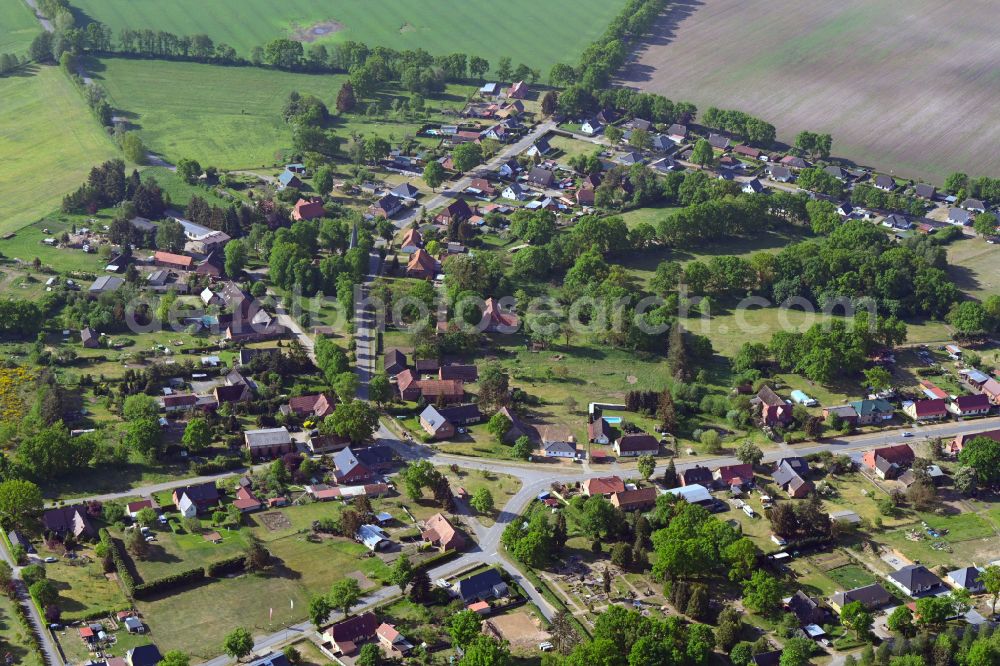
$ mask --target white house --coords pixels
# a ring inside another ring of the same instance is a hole
[[[523,200],[525,195],[524,190],[518,183],[511,183],[505,187],[501,193],[502,198],[518,201]]]
[[[178,503],[178,510],[183,517],[196,517],[198,513],[198,507],[190,498],[187,494],[183,495]]]
[[[589,136],[593,136],[601,132],[603,128],[601,124],[596,120],[585,120],[581,126],[581,132]]]

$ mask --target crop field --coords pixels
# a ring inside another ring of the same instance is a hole
[[[114,145],[91,115],[82,98],[66,76],[55,67],[36,67],[31,74],[0,78],[0,174],[0,233],[14,231],[38,219],[58,207],[63,195],[80,185],[93,165],[119,155]]]
[[[832,133],[834,154],[891,171],[899,176],[941,179],[952,170],[994,176],[1000,169],[1000,154],[982,148],[1000,142],[1000,126],[995,122],[1000,83],[995,64],[1000,54],[1000,44],[990,27],[998,17],[996,4],[970,0],[940,3],[923,0],[848,0],[844,2],[798,2],[794,0],[694,0],[678,3],[662,17],[651,38],[624,73],[622,83],[696,103],[701,109],[712,105],[746,111],[775,124],[780,139],[789,143],[800,130]]]
[[[106,87],[114,105],[140,133],[149,148],[173,161],[186,157],[221,168],[257,169],[274,165],[282,159],[281,152],[291,148],[292,130],[281,117],[281,110],[291,90],[312,94],[324,100],[331,109],[345,76],[298,74],[255,68],[226,67],[182,62],[131,60],[110,58],[101,60],[90,59],[85,62],[93,78]],[[354,130],[361,134],[376,133],[399,140],[404,133],[417,134],[419,123],[382,123],[360,116],[347,116],[347,123],[337,118],[331,127],[345,141]],[[427,101],[434,108],[462,106],[471,87],[449,86],[444,97]]]
[[[551,0],[542,4],[531,0],[511,0],[500,10],[487,0],[474,0],[458,3],[428,3],[422,0],[290,0],[280,4],[265,0],[162,0],[158,2],[137,2],[133,0],[75,0],[73,4],[89,19],[101,21],[116,31],[124,27],[157,29],[185,35],[208,34],[213,40],[231,45],[243,56],[249,56],[251,49],[279,36],[327,44],[351,40],[403,50],[421,48],[435,55],[459,52],[485,57],[493,63],[505,56],[541,70],[545,76],[554,62],[575,62],[579,54],[604,30],[623,3],[618,0]]]
[[[40,25],[26,5],[22,0],[0,0],[0,53],[14,53],[20,56],[24,54],[36,34],[41,31]]]

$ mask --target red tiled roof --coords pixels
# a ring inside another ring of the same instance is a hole
[[[176,254],[167,252],[158,251],[154,253],[154,261],[174,265],[178,265],[186,267],[190,267],[193,263],[193,258],[189,256]]]
[[[619,492],[624,492],[625,488],[623,480],[617,476],[610,476],[587,479],[584,483],[584,487],[587,493],[591,495],[602,494],[609,494]]]

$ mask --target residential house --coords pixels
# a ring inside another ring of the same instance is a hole
[[[865,399],[849,403],[854,410],[857,418],[856,425],[868,425],[880,422],[891,420],[894,413],[894,407],[885,399]]]
[[[189,393],[181,394],[176,393],[163,396],[160,400],[163,406],[164,410],[168,413],[179,411],[183,411],[197,406],[200,401],[199,396]]]
[[[949,572],[946,577],[946,582],[956,589],[963,589],[975,594],[979,594],[985,592],[985,586],[981,578],[982,571],[976,567],[965,567]]]
[[[884,218],[882,224],[886,227],[898,230],[909,230],[915,225],[904,215],[896,213],[892,213]]]
[[[662,134],[658,134],[653,136],[650,143],[650,147],[652,151],[663,153],[667,152],[673,148],[675,144],[670,139],[670,138]]]
[[[510,158],[499,167],[498,172],[501,178],[510,179],[515,177],[521,168],[516,159]],[[504,194],[503,197],[512,199],[515,197],[510,197]]]
[[[362,643],[374,640],[379,623],[374,613],[368,611],[333,624],[324,631],[322,635],[329,643],[332,653],[342,655],[353,655]]]
[[[675,123],[670,126],[667,131],[667,135],[674,143],[678,144],[684,141],[687,136],[687,126]]]
[[[538,139],[526,150],[525,154],[529,157],[543,157],[548,154],[553,150],[547,140],[543,137]]]
[[[310,436],[307,442],[307,446],[312,454],[332,453],[342,450],[350,445],[350,438],[334,434],[330,435],[318,435]]]
[[[512,307],[505,311],[494,297],[486,298],[483,314],[483,318],[487,322],[485,330],[486,333],[502,333],[506,334],[516,332],[519,326],[519,319],[518,315],[511,311]]]
[[[263,656],[254,658],[249,662],[244,665],[246,666],[292,666],[287,657],[281,652],[273,652]]]
[[[544,457],[552,458],[575,458],[577,453],[577,445],[574,437],[568,428],[561,426],[550,425],[542,428],[540,432],[541,436],[541,446]]]
[[[54,508],[44,511],[41,518],[44,532],[54,534],[61,538],[69,534],[78,539],[85,538],[93,538],[97,537],[97,531],[92,524],[83,505],[74,505],[72,506]]]
[[[364,545],[369,551],[374,552],[384,550],[392,546],[392,542],[387,532],[377,525],[365,524],[360,526],[358,530],[355,534],[355,540]]]
[[[967,198],[959,204],[960,206],[966,210],[978,213],[982,213],[986,212],[987,208],[983,201],[973,198]]]
[[[602,417],[591,417],[588,423],[588,440],[592,443],[606,445],[610,442],[611,432],[610,426]]]
[[[812,625],[822,625],[826,623],[828,619],[828,613],[818,602],[811,598],[803,591],[799,590],[788,599],[785,605],[789,612],[793,613],[799,621],[801,626]]]
[[[296,450],[287,427],[282,427],[244,431],[246,449],[253,460],[269,459],[278,457]]]
[[[551,187],[555,179],[554,172],[539,166],[532,169],[528,176],[528,182],[535,187],[543,188],[547,188]]]
[[[615,442],[613,448],[616,454],[621,457],[636,457],[647,454],[652,455],[656,455],[659,451],[659,442],[654,436],[643,433],[636,433],[632,434],[624,434]]]
[[[131,518],[135,519],[138,513],[145,508],[149,508],[153,509],[154,505],[151,499],[144,500],[134,501],[126,504],[126,514]]]
[[[823,417],[825,421],[829,422],[835,417],[839,418],[843,421],[853,425],[857,424],[858,419],[858,415],[854,408],[850,405],[843,405],[841,406],[827,407],[823,408]]]
[[[953,207],[949,209],[947,220],[950,223],[955,225],[968,226],[972,223],[972,217],[969,212],[960,208]]]
[[[458,551],[463,550],[466,544],[465,538],[442,513],[437,513],[425,521],[421,534],[422,540],[443,552],[450,550]]]
[[[770,386],[765,385],[760,388],[755,398],[750,403],[760,410],[758,416],[761,423],[767,426],[785,425],[792,421],[792,407],[776,394]]]
[[[463,426],[478,423],[484,419],[478,404],[474,404],[458,405],[438,408],[438,412],[451,423],[457,426]]]
[[[645,158],[639,153],[635,151],[631,151],[621,155],[616,158],[616,161],[625,166],[632,166],[636,164],[641,164],[645,162]]]
[[[384,356],[384,370],[387,375],[394,376],[406,369],[407,365],[406,355],[398,349],[389,349]]]
[[[526,83],[523,80],[513,83],[507,92],[507,97],[511,99],[526,99],[528,92],[528,88]]]
[[[709,468],[700,465],[696,465],[683,471],[678,474],[682,486],[690,486],[699,485],[707,487],[713,485],[713,474]]]
[[[761,150],[745,145],[737,145],[733,147],[733,152],[735,153],[755,160],[760,159],[761,154]]]
[[[403,658],[412,651],[413,645],[407,641],[405,637],[392,625],[387,623],[383,623],[376,629],[376,637],[383,652],[392,659]]]
[[[125,660],[128,666],[156,666],[164,659],[159,650],[153,643],[132,648],[126,651]]]
[[[876,583],[843,592],[836,592],[830,599],[830,606],[838,613],[848,604],[858,600],[867,610],[877,610],[887,605],[893,601],[892,595],[880,585]]]
[[[254,494],[252,490],[243,486],[239,486],[236,491],[233,506],[242,513],[249,513],[260,510],[263,506],[261,500]]]
[[[711,133],[707,139],[713,148],[721,150],[727,150],[730,146],[730,140],[725,136],[715,133]]]
[[[499,411],[512,423],[502,438],[503,443],[509,445],[515,443],[517,439],[523,436],[528,437],[531,441],[535,442],[539,441],[539,433],[535,427],[527,423],[517,414],[508,407],[502,407]]]
[[[302,198],[298,199],[293,208],[291,216],[294,221],[305,220],[309,220],[324,217],[326,214],[322,199],[318,197],[311,197],[308,199]]]
[[[862,457],[862,462],[865,466],[874,471],[877,476],[884,479],[891,479],[897,477],[902,470],[912,464],[915,457],[913,450],[906,444],[901,444],[871,450],[864,453]]]
[[[993,405],[1000,405],[1000,382],[990,377],[981,387],[982,394],[986,395]]]
[[[774,471],[772,477],[776,485],[789,494],[790,497],[799,499],[806,497],[814,488],[812,482],[803,478],[795,468],[787,461],[782,461]]]
[[[509,183],[501,192],[501,197],[511,200],[520,201],[525,198],[525,190],[517,183]]]
[[[628,123],[628,127],[634,130],[651,131],[654,129],[653,123],[647,120],[640,118],[634,118]]]
[[[624,482],[619,476],[614,476],[601,477],[586,479],[582,485],[582,494],[585,496],[600,495],[609,498],[612,494],[624,492],[625,488]]]
[[[492,599],[506,597],[509,593],[508,587],[496,569],[491,568],[461,580],[454,584],[454,589],[463,602],[467,604],[477,601],[488,601]]]
[[[923,565],[909,565],[889,574],[888,578],[908,596],[917,596],[935,592],[943,587],[943,582]]]
[[[759,179],[754,178],[744,184],[741,189],[744,193],[753,194],[758,194],[764,192],[766,188]]]
[[[213,251],[208,253],[204,260],[195,267],[195,273],[213,278],[222,278],[225,274],[225,263],[224,254],[220,251]]]
[[[595,119],[585,120],[581,125],[581,132],[586,135],[593,136],[599,133],[603,130],[602,124]]]
[[[372,217],[384,217],[388,219],[392,217],[403,209],[403,201],[391,193],[387,193],[368,208],[368,214]]]
[[[770,651],[762,652],[752,656],[751,662],[753,666],[779,666],[782,653],[782,650],[774,650]]]
[[[713,472],[713,479],[724,487],[729,488],[735,487],[742,488],[754,484],[754,476],[752,464],[738,464],[734,465],[721,466]]]
[[[436,260],[428,253],[424,249],[420,248],[412,254],[407,265],[407,276],[420,279],[432,279],[440,270],[440,263]]]
[[[419,422],[421,426],[433,439],[438,440],[447,439],[455,435],[455,426],[451,423],[432,406],[428,405],[419,415]]]
[[[418,189],[409,182],[399,184],[389,192],[400,200],[412,202],[416,200],[420,193]]]
[[[323,393],[292,397],[289,402],[279,408],[280,412],[285,415],[294,415],[300,418],[323,418],[334,412],[336,400]]]
[[[917,197],[929,200],[934,200],[936,197],[936,188],[932,185],[924,183],[917,183],[914,188],[914,192]]]
[[[946,418],[948,414],[947,403],[944,399],[939,398],[930,400],[919,400],[910,402],[906,402],[903,406],[903,412],[908,416],[915,421],[922,422],[938,420]]]
[[[457,220],[467,220],[471,218],[473,214],[472,210],[464,199],[456,199],[438,213],[436,217],[436,221],[443,224],[447,224]]]
[[[656,489],[652,487],[638,489],[628,490],[613,493],[610,499],[610,503],[623,511],[633,511],[647,509],[653,507],[656,501],[657,493]]]
[[[364,483],[370,480],[374,477],[372,470],[361,462],[349,446],[333,455],[333,462],[335,467],[334,474],[336,480],[338,484],[345,485]]]
[[[588,188],[581,188],[576,191],[574,197],[578,206],[594,206],[596,199],[595,190]]]
[[[474,178],[471,182],[467,190],[486,197],[493,197],[497,195],[496,187],[488,180],[484,178]]]
[[[895,190],[897,186],[895,179],[887,175],[882,174],[877,176],[874,181],[874,186],[878,189],[890,192]]]
[[[175,489],[172,494],[172,500],[181,514],[187,517],[192,517],[219,504],[219,493],[214,482],[206,482],[199,484],[185,486]]]
[[[216,386],[213,390],[213,394],[218,404],[247,402],[253,399],[253,390],[249,382],[243,381],[220,386]]]
[[[30,542],[29,538],[25,534],[15,528],[8,533],[8,538],[12,546],[23,548],[25,552],[30,554],[36,552],[35,548]]]
[[[986,394],[975,394],[959,396],[947,406],[949,411],[959,417],[981,416],[988,414],[992,407],[989,398]]]
[[[810,166],[809,162],[799,156],[789,155],[780,159],[780,164],[795,169],[804,169]]]
[[[100,347],[99,334],[89,327],[84,327],[80,332],[81,343],[83,347],[92,349]]]
[[[770,166],[768,169],[770,179],[779,182],[786,183],[794,180],[794,176],[790,169],[782,165],[775,164]]]
[[[410,369],[405,369],[396,374],[397,386],[401,398],[406,401],[417,401],[421,395],[420,390],[419,381],[416,374]]]

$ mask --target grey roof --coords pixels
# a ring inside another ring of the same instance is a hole
[[[773,179],[787,179],[791,178],[791,171],[787,167],[779,165],[772,165],[770,168],[770,174]]]
[[[290,443],[291,439],[288,430],[283,426],[276,428],[264,429],[247,431],[244,433],[246,442],[250,448],[266,446],[276,446]]]
[[[411,184],[407,182],[399,185],[391,190],[391,193],[397,197],[405,199],[413,199],[417,197],[419,193],[419,190]]]
[[[529,173],[529,180],[534,183],[545,185],[548,185],[552,183],[554,179],[554,174],[553,172],[542,167],[536,167]]]
[[[930,199],[934,198],[937,189],[933,186],[925,183],[918,183],[915,187],[915,194],[919,197]]]
[[[492,568],[459,581],[456,585],[459,596],[466,602],[482,598],[491,598],[497,595],[501,590],[506,594],[506,585],[498,572]]]
[[[891,177],[887,175],[878,175],[875,180],[875,186],[882,188],[895,189],[896,185],[895,180]]]
[[[555,441],[554,442],[544,443],[544,449],[546,453],[576,453],[576,446],[575,442]]]
[[[897,571],[889,574],[890,578],[908,590],[917,593],[925,591],[941,585],[941,580],[923,565],[908,565]]]
[[[801,477],[787,462],[783,462],[772,474],[772,478],[777,485],[784,487],[791,484],[797,479],[801,482]]]
[[[755,192],[760,193],[765,189],[761,182],[756,177],[744,184],[744,188],[748,188]]]
[[[877,608],[889,603],[893,599],[887,590],[880,585],[876,583],[870,585],[861,587],[848,591],[835,593],[831,598],[833,602],[842,608],[848,603],[855,601],[859,601],[867,608]]]
[[[986,206],[983,201],[973,198],[968,198],[960,203],[962,208],[973,210],[986,210]]]
[[[726,137],[720,134],[712,133],[708,139],[709,143],[715,148],[726,149],[730,144],[730,140]]]
[[[981,571],[975,567],[965,567],[960,569],[948,572],[948,577],[958,586],[971,591],[984,591],[984,585],[980,578]]]
[[[98,293],[113,292],[120,288],[124,283],[124,279],[114,276],[101,276],[95,280],[93,284],[90,286],[89,291]]]
[[[429,424],[432,429],[436,431],[441,427],[447,423],[447,419],[437,411],[436,407],[428,405],[420,414],[420,419]]]
[[[961,208],[954,207],[949,209],[948,219],[960,223],[965,224],[970,221],[972,217],[968,211]]]
[[[777,461],[777,465],[781,465],[785,463],[799,474],[804,475],[808,474],[810,470],[808,463],[805,458],[798,456],[791,456],[782,458]]]

